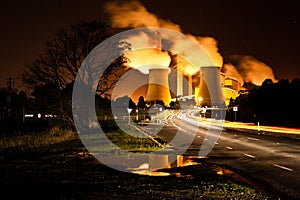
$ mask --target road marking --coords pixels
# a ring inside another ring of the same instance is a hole
[[[230,150],[234,149],[233,148],[229,146],[224,147]]]
[[[172,121],[171,120],[172,125],[176,127],[178,129],[186,133],[190,134],[192,134],[187,131],[178,126]]]
[[[256,157],[250,154],[244,153],[242,153],[246,156],[252,158],[256,158]]]
[[[247,139],[256,141],[259,140],[259,139],[251,137],[247,137]]]
[[[287,168],[287,167],[275,164],[274,165],[274,166],[288,171],[295,171],[293,169]]]

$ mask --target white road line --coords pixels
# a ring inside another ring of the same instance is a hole
[[[247,137],[247,139],[256,141],[259,140],[259,139],[251,137]]]
[[[244,153],[242,153],[246,156],[252,158],[256,158],[256,157],[250,154]]]
[[[287,168],[287,167],[275,164],[274,165],[274,166],[288,171],[295,171],[293,169]]]
[[[176,125],[175,123],[171,121],[172,125],[176,127],[178,129],[186,133],[190,134],[192,134],[187,131]]]
[[[230,150],[234,149],[233,148],[229,146],[224,147]]]

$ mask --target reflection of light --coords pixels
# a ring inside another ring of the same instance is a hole
[[[148,170],[141,170],[139,171],[133,171],[131,172],[137,174],[142,175],[157,176],[169,176],[172,174],[165,172],[150,171]]]
[[[144,163],[142,164],[137,168],[142,169],[149,169],[149,163]]]
[[[223,171],[220,167],[219,171],[218,169],[216,173],[219,175],[223,175]]]
[[[25,114],[24,117],[25,117],[28,118],[26,117],[31,118],[35,116],[32,114]]]
[[[39,120],[42,116],[39,112],[38,115]]]

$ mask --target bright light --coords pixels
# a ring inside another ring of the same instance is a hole
[[[24,117],[27,118],[31,118],[35,116],[32,114],[25,114]]]
[[[204,99],[202,97],[198,97],[198,102],[200,102]]]
[[[39,112],[38,115],[39,120],[42,116]]]
[[[127,108],[128,114],[130,114],[132,110],[131,108]]]

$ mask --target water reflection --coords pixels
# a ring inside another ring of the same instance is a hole
[[[199,158],[199,156],[172,155],[156,154],[148,154],[150,155],[130,156],[122,156],[120,155],[111,157],[107,156],[105,162],[110,164],[114,168],[120,168],[120,166],[115,166],[121,160],[127,160],[122,167],[124,171],[128,171],[129,172],[143,175],[156,176],[172,176],[170,175],[180,176],[180,173],[176,173],[162,172],[157,170],[170,168],[181,167],[192,165],[199,164],[192,159]]]
[[[137,168],[133,169],[131,169],[131,172],[138,174],[144,175],[157,176],[169,176],[173,175],[179,177],[182,175],[179,173],[172,173],[160,171],[157,170],[163,169],[181,167],[198,164],[200,164],[192,160],[195,158],[200,158],[197,156],[187,156],[177,155],[175,161],[173,161],[170,165],[169,163],[170,155],[159,155],[159,157],[151,155],[150,154],[148,163],[144,163]],[[174,160],[173,157],[172,160]]]

